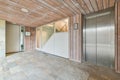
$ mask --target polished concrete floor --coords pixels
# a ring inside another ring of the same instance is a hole
[[[108,68],[104,67],[100,67],[86,63],[82,63],[82,64],[75,62],[71,61],[67,59],[62,58],[48,54],[43,53],[38,51],[33,51],[31,52],[23,52],[14,54],[7,56],[4,60],[0,60],[0,80],[120,80],[120,74],[115,73],[114,70],[112,70]]]

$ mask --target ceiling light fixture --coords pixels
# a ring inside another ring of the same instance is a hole
[[[21,8],[21,11],[27,13],[29,12],[28,9],[24,8]]]

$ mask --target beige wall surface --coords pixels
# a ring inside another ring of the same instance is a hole
[[[6,57],[5,56],[5,20],[0,20],[0,58]]]
[[[20,26],[18,25],[13,24],[9,23],[7,23],[6,26],[6,53],[15,52],[21,51],[20,50]]]

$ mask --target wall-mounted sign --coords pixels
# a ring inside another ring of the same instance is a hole
[[[78,23],[74,23],[74,30],[78,30]]]
[[[26,36],[30,36],[32,34],[30,32],[26,32],[25,34]]]

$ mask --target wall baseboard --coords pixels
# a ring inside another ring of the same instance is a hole
[[[17,53],[21,51],[16,51],[14,52],[9,52],[5,53],[8,54]]]

